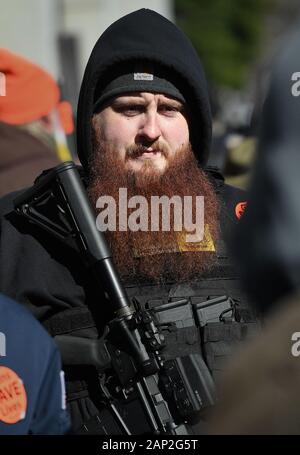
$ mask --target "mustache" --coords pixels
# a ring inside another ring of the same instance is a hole
[[[147,146],[140,144],[135,144],[131,146],[126,149],[126,160],[131,158],[132,159],[138,158],[140,156],[144,153],[147,152],[152,151],[156,153],[160,152],[162,156],[163,156],[168,159],[169,153],[168,147],[163,144],[156,141],[155,143],[151,144],[151,151]]]

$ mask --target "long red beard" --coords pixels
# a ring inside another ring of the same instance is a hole
[[[128,199],[135,195],[144,196],[150,204],[150,198],[154,195],[160,196],[165,195],[170,198],[174,195],[182,196],[192,196],[193,204],[193,218],[195,214],[195,204],[196,196],[204,196],[204,223],[209,226],[209,232],[215,246],[218,238],[219,228],[219,210],[217,198],[214,189],[205,174],[199,167],[190,146],[177,152],[174,158],[168,160],[168,167],[162,175],[152,168],[150,160],[146,162],[142,170],[137,173],[125,170],[124,165],[118,158],[118,153],[106,144],[99,145],[99,141],[94,139],[94,156],[90,159],[88,193],[94,208],[99,197],[105,195],[112,196],[117,203],[117,229],[119,225],[118,214],[119,188],[127,188]],[[114,261],[125,283],[149,281],[159,283],[177,281],[194,280],[213,265],[216,255],[214,251],[179,252],[178,248],[174,250],[174,245],[177,245],[178,234],[174,230],[173,216],[171,216],[171,231],[140,231],[134,232],[130,230],[120,232],[118,228],[115,232],[107,231],[105,234],[111,249]],[[128,151],[132,155],[135,151]],[[128,210],[128,216],[132,213]]]

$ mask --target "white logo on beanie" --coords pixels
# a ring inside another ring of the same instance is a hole
[[[149,81],[153,81],[154,76],[152,75],[154,74],[146,73],[134,73],[134,80],[140,80]]]

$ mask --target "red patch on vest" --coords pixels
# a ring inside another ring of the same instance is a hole
[[[236,217],[239,219],[241,218],[244,212],[247,205],[247,204],[246,200],[245,202],[240,202],[236,205],[235,210]]]

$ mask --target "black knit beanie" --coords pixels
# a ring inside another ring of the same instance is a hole
[[[93,109],[94,113],[99,112],[107,101],[116,96],[128,93],[137,92],[161,93],[185,103],[185,99],[180,89],[180,82],[172,72],[161,65],[145,61],[143,62],[127,62],[124,64],[110,68],[109,72],[104,76],[98,85],[95,93]]]

